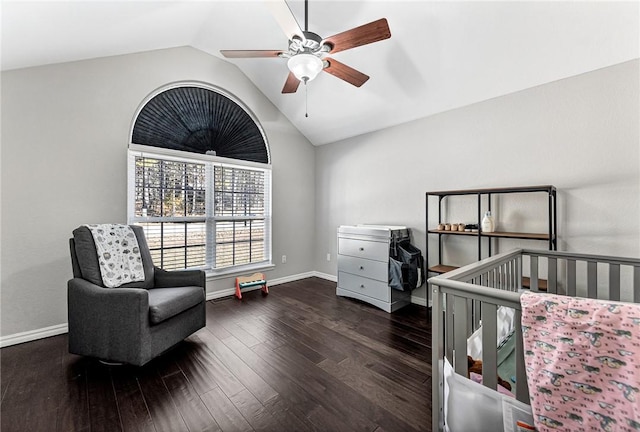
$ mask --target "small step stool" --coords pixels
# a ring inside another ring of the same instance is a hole
[[[263,295],[267,295],[269,293],[266,279],[263,273],[255,273],[249,276],[244,276],[236,277],[235,282],[236,289],[235,290],[235,295],[238,299],[242,299],[241,289],[256,286],[261,286],[261,290]]]

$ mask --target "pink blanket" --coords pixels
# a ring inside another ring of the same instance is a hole
[[[540,432],[553,430],[574,431],[640,431],[640,305],[527,292],[521,295],[523,336],[528,385],[536,429]]]

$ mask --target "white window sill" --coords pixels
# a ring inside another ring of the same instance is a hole
[[[227,269],[215,270],[206,270],[206,280],[210,281],[222,279],[239,276],[244,274],[257,272],[265,270],[273,270],[276,266],[272,263],[261,263],[257,264],[233,267]]]

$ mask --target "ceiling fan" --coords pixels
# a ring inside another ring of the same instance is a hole
[[[287,58],[289,71],[282,93],[295,93],[301,81],[305,83],[312,80],[322,71],[329,73],[359,88],[370,78],[363,73],[327,56],[342,51],[390,38],[391,35],[387,20],[383,18],[324,39],[319,35],[308,30],[308,0],[305,0],[305,31],[301,30],[285,0],[266,0],[267,5],[289,39],[288,50],[221,50],[221,54],[228,58],[253,58],[270,57]]]

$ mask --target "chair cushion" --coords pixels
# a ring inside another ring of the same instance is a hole
[[[204,301],[205,297],[204,288],[195,286],[186,286],[188,287],[164,288],[156,288],[148,290],[149,300],[149,318],[152,325],[160,323],[167,319],[179,314],[184,311]]]
[[[82,276],[82,278],[98,286],[104,287],[94,239],[88,227],[81,226],[73,231],[75,250],[78,263]],[[136,282],[132,282],[121,285],[121,287],[138,288],[149,288],[153,287],[154,281],[154,268],[152,259],[144,234],[142,227],[131,225],[132,228],[137,238],[143,263],[145,277],[145,281]]]

